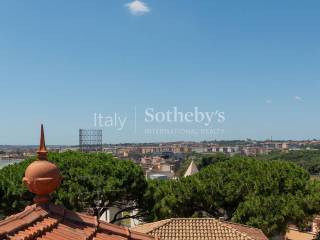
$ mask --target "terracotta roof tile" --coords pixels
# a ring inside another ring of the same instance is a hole
[[[261,230],[243,225],[235,224],[227,222],[223,222],[212,218],[178,218],[174,219],[170,219],[157,222],[153,223],[143,224],[132,229],[139,232],[140,232],[149,234],[153,236],[157,237],[162,240],[204,240],[208,239],[241,240],[267,240],[268,238],[263,234]]]
[[[61,206],[50,204],[39,204],[37,205],[28,206],[23,212],[11,216],[0,222],[0,239],[11,240],[83,240],[107,240],[150,240],[155,238],[149,235],[133,231],[127,228],[111,224],[106,223],[102,221],[98,221],[96,217],[86,215],[70,211]]]

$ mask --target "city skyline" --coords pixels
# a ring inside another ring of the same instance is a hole
[[[6,1],[0,2],[0,81],[1,95],[0,108],[3,114],[0,120],[0,144],[19,145],[37,144],[37,130],[40,123],[44,123],[47,128],[49,145],[77,145],[79,128],[94,128],[94,114],[100,113],[104,116],[112,116],[116,113],[122,117],[127,117],[128,128],[121,131],[108,127],[103,127],[103,143],[138,142],[189,141],[236,139],[266,139],[272,137],[276,139],[318,139],[320,134],[318,126],[320,115],[318,110],[320,83],[320,71],[318,67],[320,53],[319,48],[320,33],[316,30],[320,18],[318,11],[320,3],[316,1],[293,1],[289,3],[274,1],[219,2],[215,1],[182,1],[156,0],[133,1],[112,0],[91,2],[85,1],[24,2]],[[164,135],[143,133],[146,127],[157,128],[199,129],[196,122],[162,123],[145,124],[145,110],[151,108],[159,112],[165,112],[175,107],[185,113],[194,111],[196,106],[203,112],[222,112],[226,115],[223,124],[212,127],[224,129],[223,134],[205,135]]]

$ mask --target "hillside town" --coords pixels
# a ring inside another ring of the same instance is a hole
[[[122,157],[129,157],[137,155],[141,156],[152,155],[167,152],[171,154],[206,153],[222,153],[230,155],[240,154],[246,156],[256,156],[260,154],[266,154],[277,150],[282,151],[309,150],[318,149],[320,145],[320,140],[315,139],[311,140],[299,140],[301,141],[293,140],[267,140],[261,141],[248,139],[246,140],[213,141],[195,142],[174,142],[152,143],[137,143],[115,144],[103,144],[101,151],[114,154],[115,156]],[[35,156],[37,147],[30,145],[31,146],[0,145],[0,159],[17,159],[31,156]],[[79,150],[79,146],[62,146],[51,145],[47,147],[52,151],[62,152],[70,150],[75,151]]]

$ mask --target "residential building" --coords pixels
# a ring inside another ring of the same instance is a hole
[[[230,156],[240,153],[239,147],[237,146],[233,147],[231,146],[226,146],[222,147],[224,146],[218,147],[219,146],[215,146],[210,149],[210,152],[215,153],[223,153],[228,155],[232,155]]]

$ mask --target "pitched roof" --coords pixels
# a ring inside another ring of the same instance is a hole
[[[36,204],[29,206],[22,212],[11,216],[0,222],[0,239],[13,240],[74,240],[78,239],[89,240],[150,240],[155,238],[146,234],[133,231],[127,228],[100,221],[95,217],[70,211],[61,206],[48,203],[46,204]]]
[[[221,221],[211,218],[175,218],[152,223],[144,224],[133,228],[133,230],[143,233],[146,233],[151,235],[157,237],[162,240],[206,240],[213,239],[236,240],[266,240],[268,239],[261,230],[243,225]]]
[[[184,177],[189,176],[190,176],[199,172],[199,171],[195,163],[193,162],[195,161],[191,161],[190,165],[189,166],[184,175]]]

